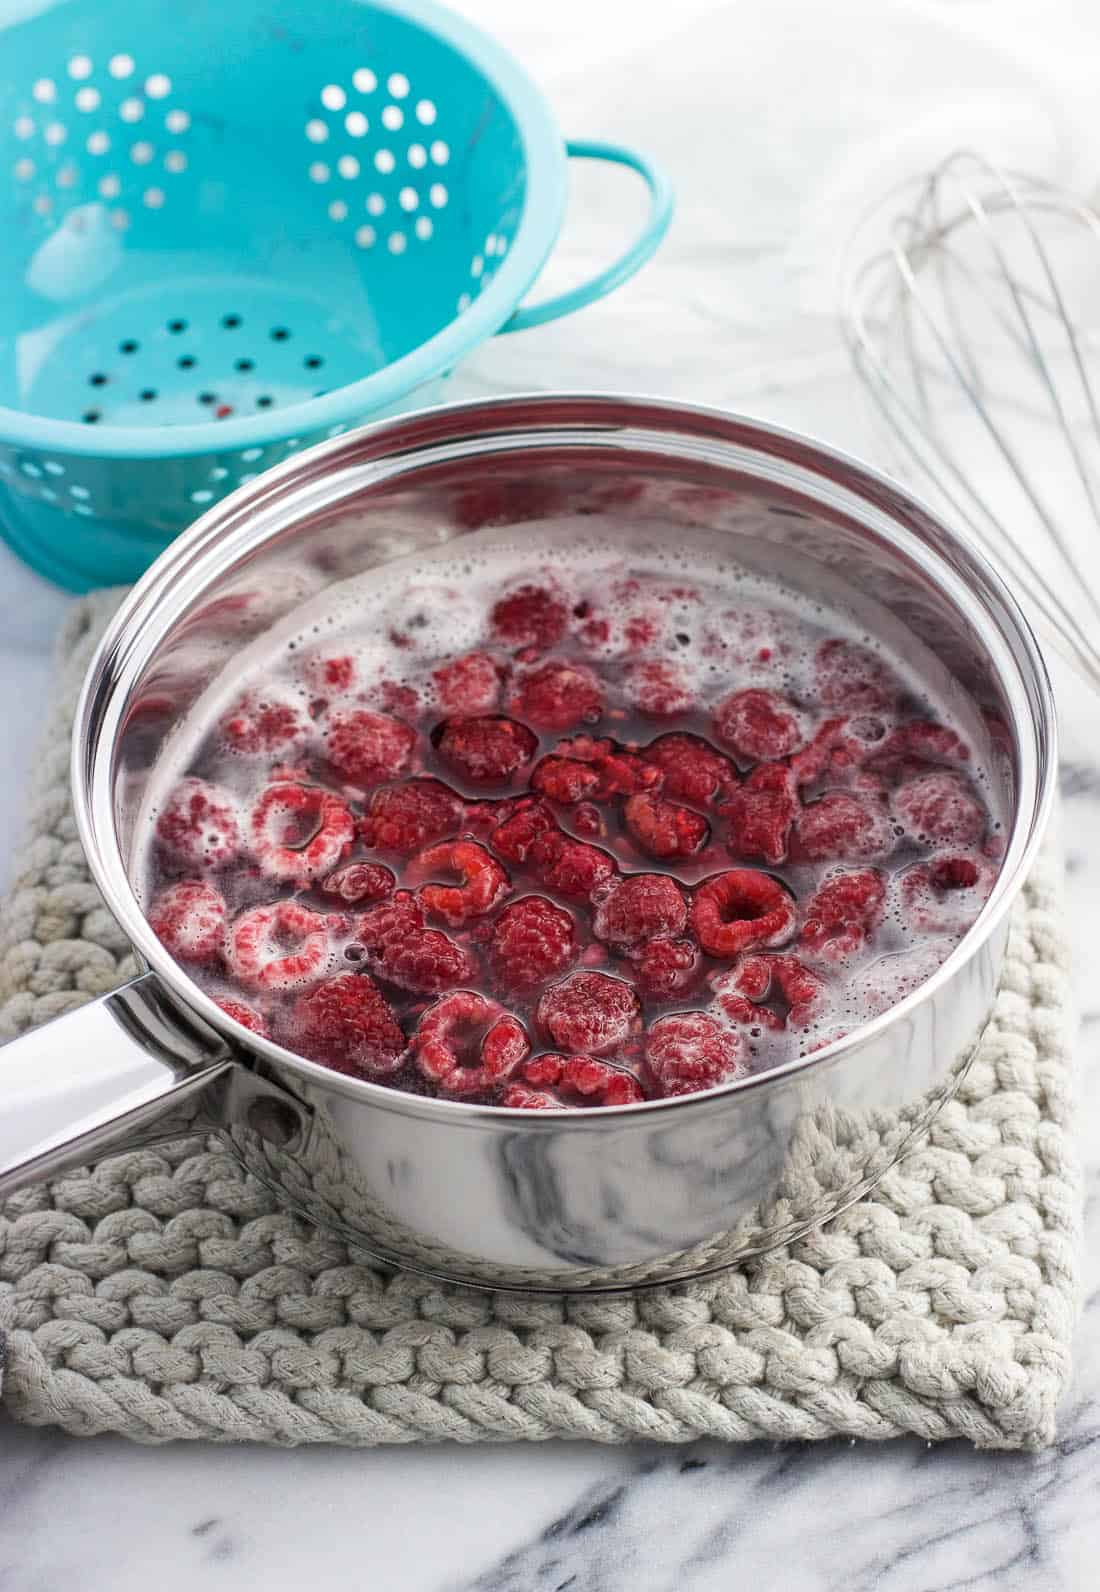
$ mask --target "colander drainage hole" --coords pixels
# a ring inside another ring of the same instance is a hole
[[[101,411],[97,409],[92,409],[85,412],[82,417],[83,423],[92,424],[98,422],[101,417]]]
[[[108,381],[108,377],[105,373],[99,372],[95,372],[90,375],[88,379],[90,385],[97,387],[105,385]]]
[[[256,401],[257,407],[264,408],[271,406],[273,402],[271,395],[262,394],[257,397]]]
[[[198,394],[198,402],[204,405],[210,405],[216,402],[216,394],[208,391],[205,391]]]
[[[179,356],[177,363],[178,367],[182,369],[190,369],[194,367],[197,361],[195,356],[191,355]]]
[[[289,337],[291,332],[286,328],[281,326],[277,326],[271,329],[270,334],[271,339],[275,341],[286,341]]]
[[[241,372],[246,372],[251,371],[254,367],[254,361],[249,358],[241,358],[235,361],[235,369]]]
[[[309,355],[304,361],[305,367],[309,369],[319,369],[323,364],[323,357],[315,355]]]
[[[221,324],[225,329],[235,329],[241,325],[241,316],[234,313],[230,313],[223,316]]]
[[[137,340],[131,339],[125,339],[119,343],[119,351],[124,354],[129,355],[138,351],[140,345]]]
[[[139,396],[143,402],[148,402],[156,399],[157,393],[155,389],[147,388],[141,390]]]
[[[167,328],[170,333],[175,334],[181,333],[187,329],[187,320],[177,318],[172,320],[167,323]]]

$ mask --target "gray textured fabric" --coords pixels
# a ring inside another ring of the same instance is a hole
[[[14,1197],[0,1211],[0,1331],[6,1359],[2,1399],[17,1419],[83,1434],[114,1431],[151,1444],[178,1438],[362,1445],[450,1438],[466,1442],[570,1436],[600,1440],[887,1438],[910,1431],[934,1441],[962,1435],[985,1447],[1037,1448],[1053,1439],[1056,1405],[1066,1384],[1078,1281],[1080,1189],[1067,1128],[1070,1056],[1066,969],[1057,866],[1048,855],[1037,868],[1017,912],[995,1018],[957,1097],[870,1197],[810,1237],[715,1280],[635,1297],[562,1300],[489,1296],[386,1273],[354,1250],[282,1212],[215,1141],[188,1140],[121,1156]],[[92,646],[118,594],[100,594],[77,605],[62,642],[60,687],[32,797],[29,833],[0,925],[0,1035],[13,1035],[108,989],[134,971],[125,943],[90,884],[68,809],[67,762],[75,691]]]

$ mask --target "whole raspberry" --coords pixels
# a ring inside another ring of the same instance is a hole
[[[931,934],[961,934],[973,924],[992,889],[997,873],[985,860],[969,856],[949,855],[918,864],[904,871],[897,880],[904,922],[921,932]]]
[[[323,893],[349,904],[380,901],[392,894],[396,884],[395,876],[390,869],[380,864],[353,862],[335,870],[321,881],[320,888]]]
[[[704,740],[693,735],[674,733],[657,738],[643,752],[645,761],[663,772],[663,794],[701,806],[706,805],[729,785],[737,782],[731,762],[719,753]]]
[[[538,1005],[536,1017],[541,1028],[564,1050],[598,1056],[619,1048],[642,1028],[638,998],[632,986],[620,979],[598,972],[575,972],[543,993]]]
[[[524,863],[538,838],[548,833],[556,833],[557,827],[552,813],[538,800],[529,800],[523,803],[490,833],[490,844],[499,856],[508,862],[519,865]]]
[[[674,937],[682,933],[687,921],[688,903],[682,888],[668,875],[647,873],[628,876],[613,886],[599,901],[595,911],[593,928],[597,938],[618,949],[628,949],[640,945],[649,939]]]
[[[646,1098],[641,1085],[632,1073],[609,1062],[584,1055],[569,1056],[546,1052],[525,1062],[519,1070],[517,1078],[501,1099],[500,1104],[525,1109],[543,1109],[549,1106],[566,1107],[597,1107],[635,1104]]]
[[[828,1010],[829,1000],[825,983],[793,956],[755,954],[743,958],[737,967],[722,975],[714,985],[717,1003],[728,1020],[754,1028],[802,1030],[817,1022]]]
[[[408,891],[400,890],[390,899],[373,906],[355,920],[355,939],[372,955],[382,951],[391,940],[401,941],[424,928],[423,912],[415,897]]]
[[[563,1102],[545,1091],[535,1090],[523,1083],[514,1081],[507,1085],[498,1103],[504,1108],[533,1110],[542,1109],[553,1109],[563,1106]]]
[[[292,693],[269,687],[247,693],[219,723],[218,732],[226,747],[240,755],[294,757],[305,745],[310,735],[310,723],[303,710],[303,702]]]
[[[660,770],[646,761],[638,754],[624,749],[608,738],[597,739],[587,735],[580,735],[561,741],[555,749],[555,758],[592,765],[599,781],[590,793],[594,800],[602,801],[660,787],[663,777]]]
[[[514,683],[508,708],[519,717],[543,729],[562,730],[598,720],[603,710],[602,691],[594,674],[586,666],[559,659],[551,659],[520,676]]]
[[[960,767],[970,762],[971,752],[969,747],[954,730],[933,722],[914,720],[899,726],[888,735],[867,762],[868,768],[886,777],[897,779],[924,772],[935,766]]]
[[[790,830],[799,806],[791,773],[784,764],[761,764],[750,773],[740,787],[731,791],[719,808],[719,812],[728,822],[727,848],[736,859],[744,861],[761,861],[775,866],[787,859]]]
[[[802,787],[824,779],[841,783],[867,761],[869,753],[882,743],[885,727],[881,719],[866,715],[855,719],[843,716],[828,719],[818,728],[810,742],[792,757],[790,766],[797,784]]]
[[[642,661],[629,665],[623,674],[623,689],[628,701],[645,717],[666,718],[690,711],[695,705],[695,695],[687,674],[680,666],[670,661],[658,659]]]
[[[216,960],[221,954],[226,918],[226,903],[220,892],[211,884],[194,880],[185,880],[170,886],[155,897],[148,913],[149,926],[171,955],[181,962],[201,964]]]
[[[492,910],[512,887],[506,871],[483,846],[468,840],[441,842],[413,858],[408,871],[408,878],[426,878],[433,881],[422,886],[418,893],[424,908],[455,927]],[[442,877],[457,879],[453,884],[434,882]]]
[[[422,911],[412,896],[401,890],[392,899],[370,909],[358,918],[355,928],[356,944],[362,947],[367,963],[376,975],[401,988],[414,993],[437,994],[472,981],[478,967],[472,954],[440,931],[424,928]]]
[[[871,805],[859,796],[843,792],[829,792],[817,800],[801,808],[795,819],[790,848],[791,859],[797,861],[822,861],[846,859],[870,860],[887,856],[895,844],[895,836],[887,814],[879,804]]]
[[[527,896],[506,907],[495,923],[489,946],[489,958],[494,974],[501,985],[518,993],[530,989],[563,971],[574,962],[578,952],[574,923],[569,913],[543,896]]]
[[[440,781],[432,779],[415,779],[402,784],[381,788],[373,793],[368,811],[360,823],[360,834],[365,846],[408,855],[435,841],[455,833],[462,823],[463,803],[456,793]]]
[[[832,961],[841,961],[863,949],[883,917],[885,898],[885,880],[876,870],[860,870],[834,874],[823,882],[805,905],[799,944],[816,955]]]
[[[235,859],[241,850],[241,830],[239,809],[236,800],[228,790],[195,777],[186,777],[176,785],[159,813],[155,825],[155,838],[160,849],[177,862],[197,867],[218,867]]]
[[[574,804],[599,793],[601,784],[600,773],[595,765],[570,758],[551,755],[540,760],[532,773],[531,787],[542,795],[561,804]]]
[[[266,787],[255,804],[250,817],[250,846],[264,874],[272,879],[302,883],[316,879],[341,863],[350,851],[355,835],[355,821],[341,797],[321,788],[282,781]]]
[[[265,1018],[253,1007],[241,1001],[233,999],[224,999],[216,1002],[220,1009],[228,1016],[250,1031],[264,1037],[269,1037],[269,1031]]]
[[[935,771],[920,775],[899,787],[893,797],[893,810],[908,835],[927,844],[966,846],[979,844],[985,833],[988,816],[964,776],[946,771]]]
[[[475,652],[454,659],[438,667],[431,675],[439,708],[447,715],[488,714],[498,705],[502,672],[494,660],[488,654]]]
[[[452,1098],[486,1097],[508,1081],[528,1054],[531,1046],[522,1023],[496,1002],[468,989],[445,994],[422,1014],[412,1041],[413,1057],[420,1073],[445,1096]]]
[[[898,696],[898,683],[892,672],[877,654],[865,647],[843,638],[833,638],[821,643],[815,656],[815,670],[819,699],[825,706],[844,709],[851,713],[874,712],[891,707]]]
[[[703,964],[698,946],[690,939],[659,938],[650,940],[631,953],[637,986],[642,996],[649,1001],[662,1002],[685,998],[698,984]]]
[[[290,1014],[289,1031],[294,1047],[305,1056],[329,1068],[353,1077],[381,1080],[391,1077],[402,1065],[406,1048],[404,1035],[396,1017],[375,982],[364,974],[340,973],[298,998]]]
[[[501,715],[451,719],[444,722],[433,735],[439,758],[472,784],[507,784],[531,760],[537,749],[537,738],[527,726]]]
[[[408,767],[416,741],[416,731],[396,718],[362,709],[332,712],[327,718],[324,731],[324,743],[327,758],[342,777],[356,786],[370,786],[399,774]]]
[[[531,647],[546,650],[558,643],[566,632],[568,613],[564,601],[547,587],[524,584],[499,599],[490,612],[490,627],[495,638],[506,646],[516,649]]]
[[[614,877],[617,871],[616,862],[607,852],[557,832],[548,832],[538,837],[530,849],[529,865],[542,885],[571,900],[588,901],[598,888]]]
[[[782,883],[770,875],[753,869],[733,869],[710,877],[697,886],[691,911],[692,928],[699,943],[711,956],[729,960],[753,946],[775,946],[790,938],[795,927],[796,913],[793,899]]]
[[[303,987],[321,978],[329,968],[332,957],[330,930],[334,926],[330,919],[293,900],[281,900],[245,911],[230,924],[225,936],[225,956],[229,969],[239,983],[251,990],[286,991]]]
[[[629,797],[623,811],[625,827],[637,846],[653,858],[664,861],[692,857],[706,845],[710,835],[710,827],[705,818],[688,808],[676,805],[649,792]]]
[[[777,760],[794,752],[804,738],[800,723],[789,703],[777,694],[763,689],[753,688],[737,692],[725,698],[715,709],[714,726],[717,737],[745,763]]]
[[[645,1048],[646,1062],[662,1097],[675,1097],[706,1090],[731,1081],[745,1073],[746,1046],[743,1037],[702,1011],[671,1014],[657,1019],[647,1033]]]

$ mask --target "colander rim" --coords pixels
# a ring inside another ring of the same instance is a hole
[[[420,26],[466,57],[492,86],[513,121],[521,143],[527,184],[518,230],[493,280],[465,311],[457,312],[441,329],[406,354],[357,381],[334,388],[325,395],[256,416],[164,426],[110,426],[93,432],[85,422],[61,420],[0,404],[0,442],[89,458],[126,459],[174,458],[235,451],[238,447],[276,443],[300,432],[316,442],[316,433],[328,426],[367,422],[374,413],[450,368],[504,325],[536,278],[556,241],[564,217],[567,189],[566,147],[546,97],[518,60],[489,34],[434,0],[355,0],[356,4],[389,13]]]

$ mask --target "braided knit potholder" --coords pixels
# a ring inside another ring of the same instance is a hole
[[[956,1098],[874,1193],[821,1231],[715,1280],[637,1296],[566,1300],[495,1297],[387,1273],[339,1241],[282,1212],[214,1140],[191,1139],[116,1157],[14,1197],[0,1211],[0,1332],[5,1360],[2,1400],[17,1419],[85,1434],[113,1431],[150,1444],[180,1438],[359,1445],[449,1439],[467,1442],[564,1437],[623,1440],[887,1438],[911,1431],[933,1441],[963,1435],[982,1447],[1035,1448],[1052,1441],[1057,1403],[1066,1384],[1077,1289],[1080,1193],[1067,1131],[1070,1033],[1058,866],[1047,856],[1036,869],[1017,910],[994,1020]],[[32,797],[29,834],[0,924],[0,1036],[13,1035],[109,989],[135,970],[126,945],[89,880],[68,807],[68,749],[76,687],[117,592],[76,603],[61,643],[61,683]]]

